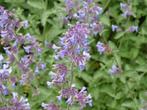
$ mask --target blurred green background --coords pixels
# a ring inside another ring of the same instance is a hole
[[[147,0],[94,0],[99,6],[104,8],[104,13],[100,16],[100,20],[104,26],[103,32],[96,36],[91,38],[91,51],[90,53],[92,57],[88,63],[86,68],[83,72],[75,71],[75,84],[79,87],[86,86],[91,94],[93,98],[93,107],[88,107],[84,110],[139,110],[146,104],[147,92]],[[36,37],[43,45],[46,41],[50,43],[57,43],[59,38],[67,29],[63,24],[63,19],[66,15],[64,3],[64,0],[0,0],[0,5],[4,6],[7,9],[13,11],[20,20],[28,20],[30,25],[28,29],[24,33],[30,33]],[[54,64],[53,55],[53,51],[49,48],[45,47],[44,53],[42,57],[47,64],[47,70],[39,74],[35,80],[29,85],[22,87],[18,87],[18,92],[27,94],[32,108],[32,110],[41,110],[41,102],[53,102],[57,100],[56,97],[58,94],[58,92],[51,88],[47,88],[46,81],[49,80],[48,72],[52,70],[52,64]],[[135,16],[125,19],[121,16],[120,3],[125,3],[129,2],[133,12]],[[97,52],[96,48],[96,44],[98,41],[102,41],[108,44],[112,49],[112,54],[101,55]],[[111,31],[111,25],[113,24],[119,25],[123,30],[127,29],[130,25],[135,25],[139,26],[139,33],[131,33],[124,31],[116,33]],[[109,75],[108,72],[109,68],[111,68],[112,64],[117,64],[121,67],[123,71],[121,74],[114,76]],[[40,92],[39,96],[35,95],[35,96],[31,95],[36,92],[32,85],[37,85],[38,91]],[[63,108],[66,107],[65,102],[61,103]],[[79,109],[75,106],[70,110],[77,110]]]

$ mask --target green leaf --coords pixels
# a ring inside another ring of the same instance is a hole
[[[100,21],[104,24],[108,26],[110,26],[110,21],[108,17],[106,16],[101,16],[100,19]]]
[[[47,21],[47,19],[49,16],[51,12],[50,10],[47,10],[43,12],[41,18],[41,22],[43,26],[45,26]]]
[[[46,7],[45,3],[41,0],[36,0],[38,1],[34,0],[30,0],[26,3],[29,3],[27,4],[34,8],[39,9],[45,9]]]
[[[125,32],[120,32],[115,35],[115,39],[119,39],[125,35]]]

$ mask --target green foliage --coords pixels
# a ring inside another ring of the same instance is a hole
[[[143,101],[147,99],[146,93],[147,91],[147,53],[147,15],[147,0],[129,0],[135,16],[125,19],[121,16],[121,11],[119,6],[121,2],[127,2],[127,0],[95,0],[100,6],[105,8],[105,12],[101,15],[100,20],[104,25],[104,29],[99,36],[94,37],[90,39],[91,43],[91,58],[87,65],[87,69],[83,72],[75,71],[76,74],[74,79],[78,87],[87,86],[90,94],[91,92],[93,99],[93,107],[84,109],[87,110],[139,110],[143,105]],[[10,10],[13,10],[17,17],[22,20],[29,20],[30,26],[27,31],[22,33],[30,32],[31,34],[35,35],[40,42],[44,43],[44,41],[53,42],[57,42],[57,38],[61,36],[66,30],[63,26],[63,17],[66,16],[64,9],[63,0],[53,0],[0,0],[0,4],[4,6]],[[54,62],[53,59],[53,52],[47,48],[45,49],[43,58],[47,63],[47,69],[44,73],[40,73],[33,83],[25,87],[20,87],[19,90],[21,94],[28,94],[29,101],[32,106],[32,110],[41,110],[40,103],[45,102],[57,100],[56,97],[58,94],[54,90],[47,88],[46,82],[49,78],[48,72],[50,71]],[[100,55],[96,50],[96,41],[103,41],[109,45],[112,50],[111,54]],[[139,33],[130,33],[126,31],[122,31],[117,33],[111,31],[111,24],[117,24],[125,30],[132,25],[139,25]],[[114,76],[109,75],[108,72],[114,62],[116,64],[122,68],[122,73]],[[39,96],[33,96],[36,91],[40,92]],[[71,110],[78,110],[75,105]],[[65,107],[65,103],[61,104]],[[32,84],[34,88],[31,88]]]

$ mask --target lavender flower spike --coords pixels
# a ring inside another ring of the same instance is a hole
[[[58,57],[59,56],[62,58],[66,56],[69,58],[70,58],[71,62],[73,62],[76,66],[80,67],[81,65],[85,66],[86,61],[89,59],[88,50],[89,52],[88,37],[89,33],[88,26],[84,24],[77,23],[76,25],[70,28],[67,32],[60,40],[61,47],[58,53]]]

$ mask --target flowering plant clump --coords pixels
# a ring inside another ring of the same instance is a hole
[[[0,100],[2,101],[4,105],[8,103],[8,108],[6,107],[3,108],[7,109],[14,110],[18,109],[19,110],[23,108],[23,110],[30,110],[31,107],[30,106],[27,99],[23,98],[25,97],[18,98],[18,94],[14,92],[13,91],[14,88],[15,90],[16,84],[22,85],[25,85],[31,82],[32,78],[33,80],[35,76],[34,72],[36,70],[31,68],[31,64],[35,63],[37,69],[38,65],[42,65],[44,63],[38,62],[34,62],[35,58],[39,57],[39,55],[41,52],[40,44],[38,43],[36,39],[29,34],[24,35],[18,32],[22,27],[26,28],[26,25],[23,24],[27,22],[21,22],[15,18],[15,16],[10,12],[6,10],[1,6],[0,9],[0,25],[1,23],[0,30],[0,34],[2,43],[2,47],[5,53],[4,52],[5,56],[4,58],[3,54],[0,54],[0,68],[1,66],[0,73],[0,92],[1,90],[0,94],[1,94],[3,98]],[[14,65],[20,70],[19,75],[19,76],[12,74],[14,71],[15,70]],[[4,98],[3,95],[7,96],[12,95],[13,97],[10,102]],[[45,67],[39,67],[39,69],[43,69]],[[9,89],[8,87],[9,85]]]
[[[146,98],[147,88],[146,79],[147,81],[146,60],[147,35],[146,30],[147,25],[147,13],[145,13],[147,9],[147,2],[144,0],[140,1],[134,0],[121,0],[119,1],[107,0],[40,0],[2,0],[0,3],[0,110],[147,110],[146,104],[147,100]]]

